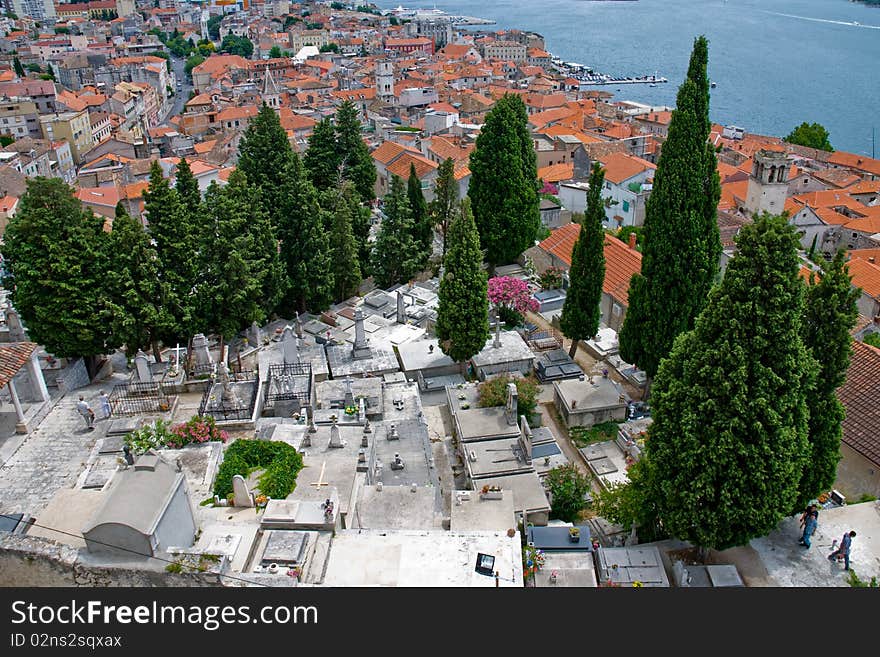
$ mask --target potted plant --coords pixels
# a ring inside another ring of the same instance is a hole
[[[574,542],[575,543],[579,542],[580,538],[580,529],[577,527],[571,527],[569,530],[569,538],[570,542]]]

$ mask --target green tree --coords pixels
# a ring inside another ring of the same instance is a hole
[[[220,52],[230,53],[228,54],[238,55],[248,60],[252,56],[254,48],[253,43],[246,37],[237,37],[232,34],[227,34],[223,39],[220,48]]]
[[[167,285],[166,309],[173,318],[173,328],[167,338],[188,336],[205,328],[195,324],[193,288],[198,274],[198,247],[196,226],[200,220],[194,221],[193,214],[183,207],[177,192],[164,176],[158,162],[154,161],[151,167],[148,187],[144,194],[144,208],[148,232],[154,241],[159,264],[160,279]]]
[[[487,259],[493,270],[495,265],[512,261],[532,244],[540,226],[539,203],[536,158],[529,133],[525,106],[519,96],[507,93],[489,112],[470,158],[471,179],[468,193],[481,239],[481,246],[487,251]]]
[[[333,212],[333,221],[331,229],[331,262],[334,285],[334,297],[335,301],[341,301],[356,294],[362,281],[362,276],[359,263],[358,244],[352,229],[352,217],[360,210],[356,192],[350,182],[344,181],[337,194],[337,198]]]
[[[585,216],[580,228],[578,239],[573,247],[571,267],[569,272],[570,282],[560,320],[560,326],[564,334],[572,340],[569,355],[574,359],[579,341],[593,338],[598,330],[600,315],[600,307],[605,271],[603,219],[606,217],[601,195],[604,183],[604,171],[597,161],[591,171]]]
[[[339,53],[339,45],[333,42],[331,42],[323,45],[319,48],[319,52],[324,53],[328,52]]]
[[[221,22],[223,18],[223,15],[216,15],[212,16],[208,19],[207,26],[208,34],[212,40],[219,40],[220,38],[219,31]]]
[[[281,256],[289,283],[287,293],[280,307],[282,314],[289,317],[295,312],[313,311],[320,312],[326,309],[332,301],[333,288],[331,252],[327,228],[329,221],[320,205],[317,192],[305,174],[301,160],[296,154],[292,154],[291,159],[283,170],[278,209],[281,243]]]
[[[29,180],[18,211],[10,220],[5,232],[2,250],[6,272],[3,285],[11,293],[11,300],[28,329],[31,339],[43,345],[48,352],[63,357],[95,357],[107,353],[121,345],[110,329],[112,309],[107,292],[107,276],[110,268],[108,238],[104,230],[104,219],[83,208],[73,189],[60,179],[38,177]],[[95,359],[89,358],[92,367]]]
[[[799,487],[800,496],[792,510],[802,508],[821,493],[829,490],[835,481],[837,466],[840,459],[840,444],[844,409],[835,392],[844,382],[852,351],[850,332],[857,322],[859,290],[852,287],[846,264],[845,250],[840,249],[832,261],[824,265],[818,281],[811,274],[811,284],[807,288],[802,334],[804,342],[819,364],[819,370],[814,390],[808,395],[810,456]]]
[[[415,166],[411,162],[407,188],[407,195],[413,221],[413,234],[420,253],[420,269],[425,268],[433,250],[433,230],[427,204],[421,188],[421,183],[416,173]]]
[[[384,197],[384,217],[372,253],[372,273],[377,286],[386,288],[397,283],[405,283],[413,279],[420,269],[420,251],[413,234],[413,226],[412,215],[402,179],[393,175],[390,192]]]
[[[802,340],[804,285],[798,274],[798,237],[784,217],[764,215],[740,230],[737,250],[720,285],[713,289],[694,329],[678,336],[670,356],[660,365],[652,401],[653,422],[646,443],[647,483],[661,523],[672,535],[703,548],[725,549],[767,534],[793,509],[809,449],[807,397],[818,367]]]
[[[18,57],[15,55],[13,62],[15,74],[22,78],[26,76],[25,71]]]
[[[435,331],[442,352],[462,365],[483,349],[489,334],[488,313],[487,276],[482,266],[482,256],[479,243],[479,235],[466,198],[452,220],[447,237],[448,250],[443,262],[444,270],[440,278],[439,301]]]
[[[198,214],[199,207],[201,203],[201,194],[199,187],[188,162],[185,157],[180,159],[176,169],[175,189],[182,204],[184,209],[192,214],[195,218]]]
[[[336,144],[336,132],[330,117],[325,117],[316,124],[309,139],[309,145],[303,157],[303,163],[309,179],[318,190],[334,189],[339,176],[339,168],[341,161]]]
[[[573,464],[568,464],[551,469],[544,480],[551,494],[551,517],[568,522],[578,521],[581,510],[586,506],[585,497],[591,490],[590,480]]]
[[[376,177],[376,170],[370,152],[362,136],[362,128],[356,105],[351,100],[347,100],[338,107],[335,117],[336,144],[341,157],[342,177],[351,181],[360,195],[363,202],[370,203],[375,197],[374,188]]]
[[[720,193],[713,153],[707,149],[708,129],[708,85],[704,67],[692,62],[691,71],[702,72],[702,80],[686,78],[679,90],[677,103],[655,173],[653,191],[646,204],[641,272],[632,277],[629,290],[629,305],[620,336],[621,356],[645,371],[651,380],[657,373],[661,360],[667,356],[677,335],[692,328],[717,276],[721,246],[717,225],[716,210]],[[699,38],[695,44],[694,54],[706,54]]]
[[[459,190],[458,183],[455,178],[455,163],[452,158],[448,158],[440,165],[434,191],[434,198],[430,203],[429,208],[432,224],[438,228],[443,241],[443,256],[445,259],[447,246],[446,244],[449,227],[457,213],[460,206],[459,201]]]
[[[829,133],[820,123],[814,123],[809,124],[805,122],[793,129],[791,133],[783,139],[783,141],[825,151],[833,152],[834,150],[829,140]]]
[[[151,346],[154,354],[159,354],[158,337],[173,328],[174,319],[166,309],[167,285],[160,277],[158,257],[149,237],[140,221],[130,217],[121,202],[117,205],[112,230],[109,237],[111,266],[108,276],[109,295],[113,305],[112,330],[115,337],[125,346],[128,356],[134,356],[139,349]]]
[[[186,59],[184,70],[186,75],[192,80],[192,70],[199,65],[205,61],[205,57],[199,54],[194,54]]]
[[[269,53],[269,58],[282,58],[282,52],[281,48],[277,45],[273,45]]]

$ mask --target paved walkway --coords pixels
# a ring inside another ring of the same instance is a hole
[[[74,391],[60,399],[35,430],[31,432],[16,450],[0,468],[0,513],[26,513],[35,516],[45,507],[60,488],[73,488],[86,468],[96,441],[104,437],[109,424],[108,420],[96,420],[94,431],[85,431],[85,423],[74,407],[82,394],[97,413],[99,390],[108,389],[128,378],[118,373],[113,378]]]

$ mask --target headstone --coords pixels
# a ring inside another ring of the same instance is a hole
[[[208,347],[208,341],[205,335],[201,333],[197,333],[193,338],[193,356],[194,360],[193,364],[197,367],[211,365],[214,363]]]
[[[301,339],[303,338],[303,326],[298,311],[295,314],[295,331],[298,338]]]
[[[291,364],[300,362],[298,350],[297,338],[295,336],[292,327],[288,325],[284,328],[282,336],[282,344],[284,364]]]
[[[364,359],[372,357],[371,351],[368,340],[365,333],[364,324],[365,317],[361,308],[357,308],[354,316],[355,324],[355,340],[352,355],[354,359]]]
[[[331,448],[341,448],[345,446],[345,442],[341,440],[340,433],[338,425],[334,423],[331,427],[330,434],[330,441],[328,446]]]
[[[406,324],[406,314],[404,297],[400,291],[397,291],[397,296],[396,319],[397,323],[402,324]]]
[[[499,314],[497,307],[494,310],[494,314],[495,322],[496,326],[495,339],[493,343],[493,347],[496,348],[503,346],[500,339],[500,328],[501,324]]]
[[[258,347],[262,344],[262,331],[260,327],[257,322],[253,322],[251,326],[248,338],[249,341],[253,346]]]
[[[225,363],[218,363],[217,382],[222,387],[222,394],[221,398],[223,406],[228,409],[237,408],[241,407],[241,402],[235,392],[233,384],[230,377],[229,369]]]
[[[10,304],[8,304],[5,310],[6,322],[9,333],[9,342],[20,342],[28,340],[27,336],[18,314]]]
[[[138,380],[142,383],[148,383],[152,382],[152,374],[147,355],[142,351],[140,349],[134,359]]]
[[[348,408],[354,405],[354,398],[351,386],[352,380],[350,376],[346,376],[345,381],[345,388],[344,407]]]
[[[387,436],[387,440],[399,440],[400,436],[398,432],[395,424],[392,424],[389,432]]]
[[[359,401],[358,410],[358,421],[362,422],[366,421],[366,407],[365,398],[361,397]]]
[[[518,425],[518,392],[515,384],[511,382],[507,384],[507,400],[505,412],[506,421],[510,425]]]
[[[233,491],[233,502],[235,507],[253,507],[253,501],[245,479],[240,475],[234,475],[232,479]]]
[[[365,421],[364,428],[363,430],[364,434],[368,434],[372,432],[372,430],[370,422],[368,418]]]

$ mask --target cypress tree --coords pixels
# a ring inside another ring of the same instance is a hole
[[[242,137],[239,147],[239,157],[237,166],[247,177],[251,184],[260,188],[263,207],[270,217],[276,230],[279,228],[280,219],[275,210],[280,207],[279,191],[284,183],[283,174],[293,154],[286,132],[281,125],[279,118],[275,111],[264,102],[256,116],[251,119]]]
[[[175,178],[175,189],[181,202],[186,210],[197,215],[198,207],[201,202],[201,193],[197,182],[193,174],[189,164],[185,158],[181,158],[177,166]]]
[[[338,191],[337,199],[333,213],[333,221],[331,231],[331,265],[334,284],[334,299],[339,302],[356,294],[362,280],[358,254],[358,245],[352,229],[352,215],[358,211],[357,193],[350,182],[344,182],[342,186]]]
[[[449,248],[444,261],[444,272],[440,279],[438,314],[435,329],[441,351],[461,365],[482,350],[489,335],[488,312],[487,276],[483,268],[478,232],[470,208],[469,200],[465,199],[450,225],[447,239]]]
[[[808,451],[808,409],[806,400],[818,366],[801,338],[804,286],[798,276],[797,235],[784,217],[764,215],[740,231],[737,250],[720,285],[714,289],[693,330],[681,334],[657,375],[652,405],[653,415],[645,456],[652,503],[657,507],[661,524],[673,535],[703,548],[725,549],[767,534],[793,509]]]
[[[415,166],[411,163],[407,187],[407,195],[412,216],[414,237],[421,256],[420,268],[424,269],[432,253],[433,241],[433,231],[428,211],[428,207],[421,188],[421,184],[416,174]]]
[[[560,320],[560,326],[564,334],[570,338],[572,342],[569,354],[574,359],[579,341],[592,338],[596,334],[600,318],[600,307],[605,271],[603,219],[605,215],[601,194],[604,182],[604,171],[596,161],[593,166],[590,177],[586,208],[578,239],[573,247],[571,268],[569,272],[570,282]]]
[[[319,312],[325,310],[332,301],[333,287],[329,238],[327,232],[328,222],[325,211],[320,206],[317,192],[306,176],[300,158],[294,153],[284,173],[284,181],[280,194],[279,215],[281,219],[279,235],[281,239],[281,257],[289,286],[280,308],[282,314],[289,317],[295,312],[303,312],[308,309]]]
[[[168,285],[167,308],[174,320],[172,328],[167,338],[186,336],[205,328],[195,323],[195,301],[193,290],[199,275],[198,239],[195,228],[199,220],[183,208],[176,190],[169,184],[157,162],[152,162],[148,187],[144,194],[144,204],[148,232],[154,241],[158,258],[160,278]]]
[[[855,325],[858,317],[857,301],[860,292],[852,287],[845,260],[845,250],[839,250],[832,261],[823,265],[822,273],[817,282],[813,274],[806,295],[802,335],[805,343],[819,364],[819,371],[814,389],[808,397],[810,413],[809,424],[810,459],[805,468],[799,489],[800,496],[792,510],[802,508],[821,493],[830,489],[836,478],[837,465],[841,457],[840,446],[844,409],[835,392],[844,382],[852,351],[850,332]]]
[[[27,327],[32,340],[41,344],[51,353],[61,357],[93,357],[107,353],[121,344],[111,331],[112,305],[109,299],[107,279],[110,269],[108,236],[104,229],[105,219],[83,208],[73,189],[58,178],[36,177],[27,181],[27,190],[22,197],[19,210],[10,220],[5,232],[2,250],[6,274],[3,285],[10,293],[11,300]]]
[[[646,204],[641,273],[634,275],[630,283],[629,306],[620,335],[620,356],[642,368],[651,380],[657,373],[661,360],[667,356],[677,335],[692,328],[717,274],[721,246],[717,227],[716,210],[720,190],[715,173],[711,179],[706,174],[710,163],[706,145],[707,131],[707,94],[701,84],[687,78],[679,89],[677,104],[655,173],[653,191]]]
[[[158,258],[149,236],[139,220],[129,216],[121,202],[117,206],[110,238],[111,267],[108,276],[108,287],[113,310],[112,330],[114,335],[126,348],[127,355],[134,356],[139,349],[150,346],[159,361],[158,337],[172,328],[174,320],[166,308],[167,284],[160,279]]]
[[[374,245],[372,255],[372,271],[375,282],[380,288],[386,288],[397,283],[405,283],[412,279],[420,269],[420,257],[419,248],[414,238],[412,217],[402,178],[392,175],[391,189],[384,199],[384,209],[385,215]]]
[[[459,201],[459,190],[458,183],[455,179],[455,163],[452,158],[448,158],[440,165],[434,191],[434,197],[429,206],[432,224],[438,228],[443,241],[443,256],[445,259],[446,251],[447,231],[460,206]]]
[[[14,70],[17,76],[21,78],[26,77],[26,73],[18,57],[15,55],[13,62],[14,66]]]
[[[339,167],[341,160],[336,144],[336,134],[330,117],[325,117],[316,124],[309,139],[309,145],[303,157],[303,163],[309,179],[318,190],[325,190],[335,188],[339,175]]]
[[[480,234],[482,248],[486,249],[488,262],[493,269],[495,265],[512,261],[533,243],[540,225],[539,203],[536,159],[528,132],[527,115],[522,101],[517,95],[507,94],[489,112],[470,158],[471,180],[468,194],[471,200],[476,223]]]
[[[356,105],[351,100],[347,100],[339,106],[335,115],[335,123],[336,141],[338,152],[341,156],[342,176],[353,183],[363,202],[370,203],[375,197],[374,189],[376,178],[375,166],[368,148],[362,137],[362,128]]]

